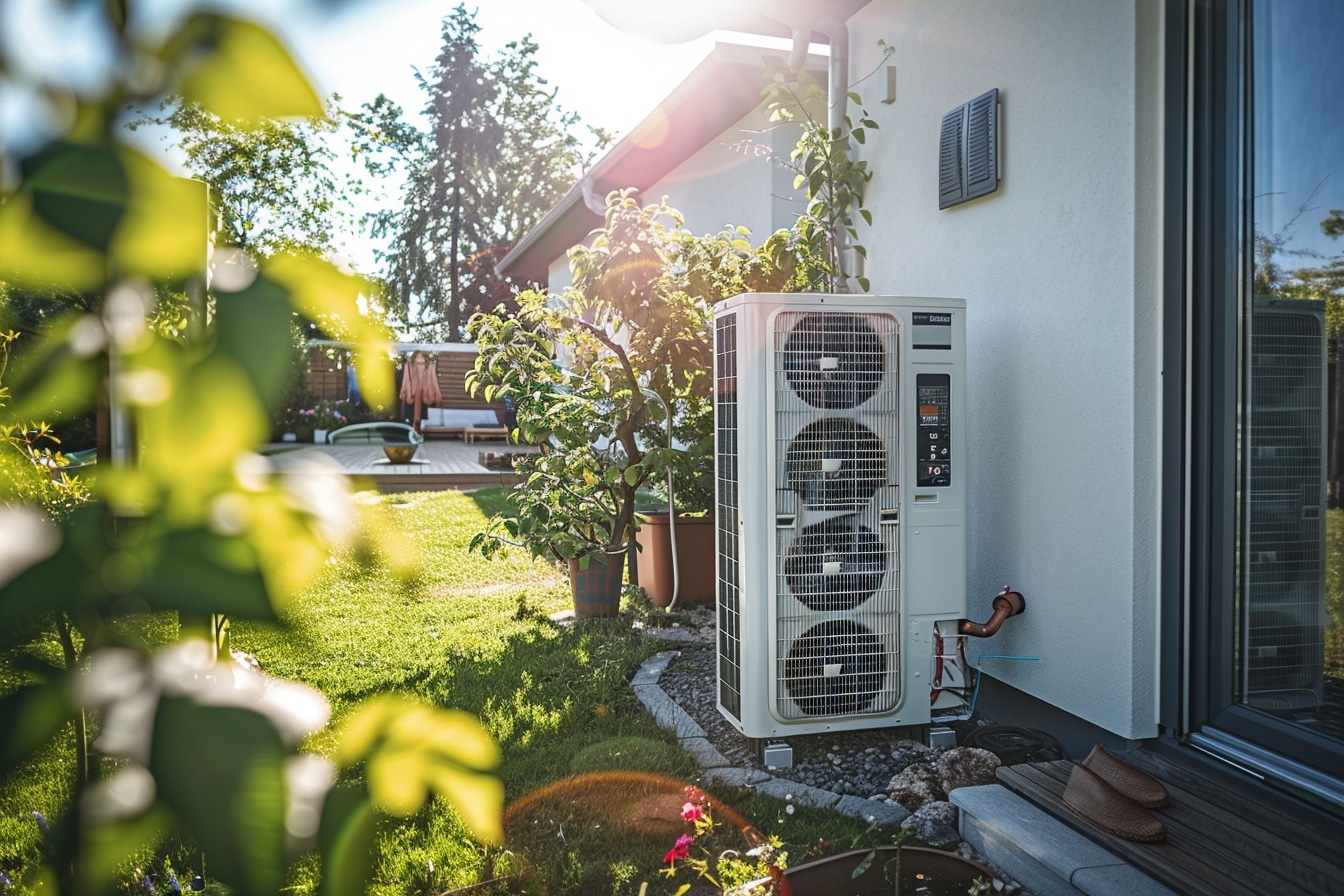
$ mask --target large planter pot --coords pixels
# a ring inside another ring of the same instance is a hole
[[[654,604],[665,607],[671,602],[675,583],[678,603],[713,602],[716,592],[716,536],[715,521],[712,516],[698,517],[677,516],[674,521],[669,511],[641,514],[636,540],[640,547],[637,562],[638,583],[646,592]],[[673,574],[672,529],[675,525],[677,571],[680,583],[675,582]]]
[[[983,865],[955,854],[921,847],[899,847],[899,869],[896,865],[898,846],[878,847],[876,857],[862,874],[855,877],[854,873],[872,850],[858,850],[824,858],[787,869],[785,875],[794,896],[890,896],[893,892],[921,894],[925,896],[964,896],[977,879],[994,880],[994,874]],[[888,865],[892,874],[899,872],[899,891],[888,881]]]
[[[568,560],[570,580],[576,618],[616,617],[619,613],[621,587],[624,568],[624,554],[611,555],[598,553],[590,556],[586,568],[581,569],[579,559]]]

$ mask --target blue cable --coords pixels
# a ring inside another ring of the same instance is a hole
[[[983,673],[977,666],[976,671],[976,682],[973,692],[972,698],[967,712],[969,717],[973,717],[975,709]],[[987,659],[1005,659],[1023,661],[1039,662],[1041,658],[1037,657],[1008,655],[981,655],[979,658],[982,662]]]

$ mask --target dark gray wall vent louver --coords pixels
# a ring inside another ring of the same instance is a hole
[[[939,153],[939,208],[944,209],[996,191],[999,183],[999,94],[996,88],[947,113],[942,120]]]

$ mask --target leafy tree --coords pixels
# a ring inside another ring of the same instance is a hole
[[[808,279],[807,291],[849,291],[842,255],[847,248],[866,259],[866,248],[858,242],[858,218],[871,227],[873,217],[865,205],[866,188],[873,175],[866,161],[855,158],[855,146],[865,144],[867,132],[879,127],[862,107],[860,95],[849,91],[844,99],[858,107],[858,123],[846,112],[836,127],[831,127],[816,110],[826,109],[827,95],[802,73],[799,81],[777,80],[765,90],[770,121],[797,121],[803,130],[787,164],[795,173],[794,188],[805,188],[807,207],[791,229],[802,263],[795,273]],[[854,278],[861,290],[870,288],[866,277]],[[894,49],[879,41],[886,59]]]
[[[1292,272],[1292,278],[1318,297],[1324,297],[1337,303],[1344,304],[1344,252],[1331,257],[1321,258],[1321,264],[1299,268]],[[1344,236],[1344,210],[1331,210],[1328,216],[1319,223],[1322,232],[1331,239],[1337,240]]]
[[[284,349],[295,309],[333,336],[359,345],[361,391],[390,399],[392,376],[380,347],[386,331],[359,311],[369,284],[314,256],[275,251],[227,282],[220,277],[208,338],[168,338],[148,325],[164,294],[179,290],[200,268],[206,237],[199,185],[181,180],[128,144],[117,118],[128,103],[144,107],[173,95],[245,130],[291,116],[322,116],[319,98],[273,35],[246,19],[189,10],[160,29],[135,28],[137,3],[63,6],[56,14],[93,18],[113,40],[104,84],[76,88],[25,63],[13,42],[0,42],[0,92],[16,91],[53,104],[59,127],[15,159],[19,180],[0,200],[0,279],[10,289],[42,294],[58,283],[89,309],[44,324],[40,342],[5,372],[0,426],[51,418],[89,404],[103,378],[112,380],[110,399],[139,433],[135,456],[92,477],[89,499],[64,515],[49,513],[10,476],[0,480],[0,637],[17,638],[57,615],[69,624],[62,657],[29,644],[39,661],[0,682],[0,774],[6,781],[93,714],[102,740],[71,774],[68,799],[54,800],[16,849],[25,864],[7,870],[19,892],[83,894],[110,892],[117,867],[172,831],[203,851],[212,873],[237,894],[279,893],[291,863],[314,846],[324,894],[362,894],[370,875],[370,844],[378,813],[410,814],[435,792],[452,800],[469,826],[485,839],[498,838],[502,789],[491,773],[499,754],[479,724],[448,711],[380,697],[353,707],[323,758],[300,750],[300,739],[326,726],[327,708],[317,694],[295,683],[251,680],[184,626],[183,638],[165,646],[128,634],[127,622],[165,613],[187,618],[210,613],[274,621],[287,594],[311,581],[336,545],[381,555],[360,529],[354,505],[335,483],[306,481],[270,467],[254,450],[267,431],[265,408],[283,386]],[[10,817],[0,815],[0,848],[16,850]]]
[[[339,143],[346,133],[340,124],[350,116],[339,107],[339,96],[327,99],[325,115],[262,119],[253,126],[223,119],[197,103],[175,96],[160,102],[158,115],[143,115],[127,124],[132,131],[153,126],[164,130],[163,140],[182,154],[186,171],[209,186],[213,215],[212,230],[217,267],[224,264],[238,265],[242,260],[220,248],[240,249],[254,262],[285,251],[332,258],[339,250],[340,234],[357,231],[360,217],[353,200],[366,192],[361,179],[338,157]],[[287,353],[289,386],[270,410],[277,421],[285,409],[311,403],[308,387],[308,339],[321,335],[313,322],[295,314]],[[182,303],[159,302],[158,327],[180,329],[190,322]]]
[[[1318,185],[1284,226],[1271,235],[1257,228],[1254,235],[1253,286],[1256,295],[1315,300],[1324,303],[1327,337],[1332,364],[1340,352],[1339,340],[1344,331],[1344,254],[1326,256],[1316,250],[1291,248],[1291,230],[1303,216],[1312,210],[1312,203],[1322,188]],[[1344,236],[1344,210],[1330,210],[1329,214],[1318,223],[1322,233],[1333,241]],[[1286,259],[1308,259],[1310,263],[1291,268],[1285,268]]]
[[[284,249],[324,255],[336,248],[336,225],[341,218],[352,222],[353,212],[343,198],[360,187],[337,173],[332,145],[341,113],[332,97],[326,115],[262,119],[253,127],[219,117],[197,102],[174,97],[161,102],[158,115],[144,115],[127,124],[132,131],[152,125],[167,129],[163,138],[183,154],[186,170],[209,185],[216,220],[214,229],[217,245],[243,248],[254,257],[266,257]]]
[[[0,281],[0,326],[6,327],[23,334],[37,334],[62,315],[72,310],[88,313],[96,311],[96,303],[88,297],[73,291],[64,290],[55,285],[40,289],[22,289]]]
[[[524,480],[508,495],[509,509],[496,515],[471,544],[489,558],[511,546],[525,546],[533,555],[562,560],[621,555],[633,534],[636,492],[646,484],[660,493],[671,472],[678,512],[705,512],[713,503],[712,303],[748,290],[801,290],[807,286],[808,250],[794,231],[779,231],[754,249],[744,227],[698,237],[685,230],[682,214],[664,202],[641,204],[633,188],[608,194],[603,225],[568,253],[574,286],[558,296],[531,290],[519,294],[518,309],[473,314],[468,327],[480,353],[465,382],[474,395],[514,403],[519,439],[544,446],[543,453],[523,462]],[[669,445],[665,425],[669,413],[676,444]]]
[[[25,505],[39,508],[48,517],[54,519],[66,517],[88,497],[87,487],[78,478],[62,471],[70,463],[57,447],[60,443],[48,425],[40,422],[21,421],[0,424],[0,480],[6,481],[8,495]],[[10,401],[9,391],[4,385],[4,374],[9,365],[11,348],[21,337],[20,332],[0,330],[0,413]]]
[[[528,38],[510,43],[492,60],[483,60],[474,15],[460,5],[442,22],[442,49],[428,73],[416,75],[427,97],[423,112],[427,127],[423,130],[405,120],[402,109],[380,96],[353,119],[371,172],[382,176],[399,170],[406,179],[401,203],[374,217],[372,233],[389,241],[381,254],[385,309],[397,324],[426,338],[461,341],[466,317],[474,310],[493,307],[513,291],[494,274],[494,264],[563,194],[587,160],[575,131],[580,119],[554,105],[555,94],[536,73],[537,44]],[[599,149],[608,137],[598,131]]]

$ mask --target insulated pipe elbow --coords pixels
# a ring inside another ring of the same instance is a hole
[[[1022,595],[1006,586],[992,601],[992,614],[988,621],[982,624],[962,619],[958,629],[960,634],[977,637],[989,637],[994,635],[1008,618],[1021,614],[1025,608],[1025,601]]]

